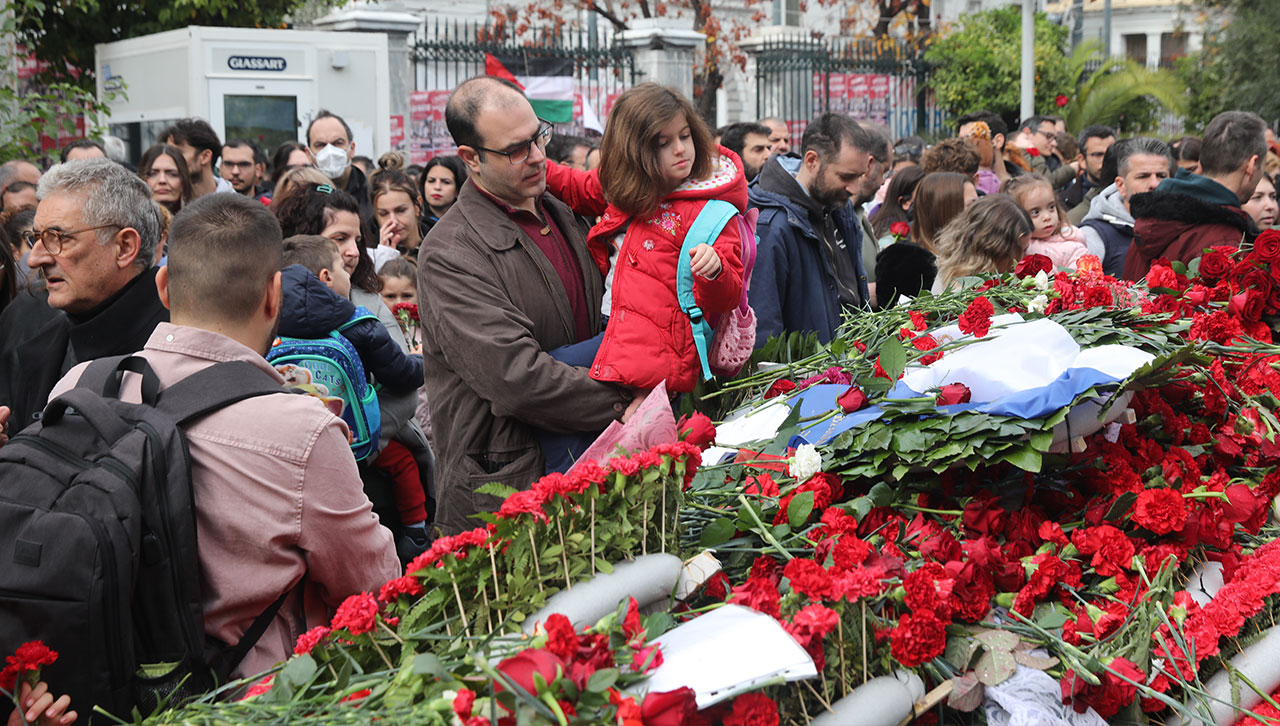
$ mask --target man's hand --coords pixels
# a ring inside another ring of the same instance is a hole
[[[631,417],[644,401],[650,391],[645,390],[637,392],[635,397],[628,405],[624,411],[621,418],[621,423],[626,424]]]
[[[0,446],[5,445],[9,439],[9,423],[11,416],[11,411],[9,407],[0,406]]]
[[[710,279],[714,279],[720,273],[722,265],[719,256],[711,246],[704,243],[697,246],[690,251],[691,263],[691,269],[694,274]]]
[[[34,688],[24,680],[21,687],[18,703],[22,706],[13,710],[8,719],[8,726],[22,726],[28,723],[43,726],[65,726],[74,722],[77,718],[77,712],[67,710],[70,705],[70,697],[66,695],[56,698],[49,692],[47,683],[40,681]]]

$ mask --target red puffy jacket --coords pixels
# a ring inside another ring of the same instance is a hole
[[[613,238],[626,230],[613,280],[611,317],[589,376],[595,379],[648,390],[665,380],[669,392],[691,392],[700,378],[701,368],[688,317],[680,310],[676,294],[677,262],[686,231],[709,199],[723,199],[745,213],[747,205],[747,184],[742,163],[735,153],[721,147],[719,160],[709,180],[685,182],[663,200],[654,212],[631,217],[606,202],[596,171],[584,172],[548,162],[548,190],[580,214],[601,217],[588,234],[588,248],[603,273],[608,274]],[[723,266],[714,280],[694,275],[694,298],[707,315],[727,312],[739,304],[742,288],[741,240],[736,223],[727,224],[713,244]]]

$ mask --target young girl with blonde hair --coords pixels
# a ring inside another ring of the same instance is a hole
[[[1052,186],[1047,178],[1039,174],[1032,173],[1013,178],[1004,184],[1003,191],[1020,204],[1032,220],[1033,228],[1026,255],[1039,254],[1048,257],[1056,268],[1074,271],[1080,258],[1088,253],[1083,232],[1069,223],[1054,194]]]
[[[1023,256],[1028,239],[1034,228],[1030,216],[1015,200],[1005,194],[986,196],[973,203],[941,231],[937,238],[937,275],[933,287],[934,294],[951,289],[960,278],[976,275],[1006,273],[1013,270],[1016,264]]]
[[[604,275],[613,267],[612,300],[608,325],[590,369],[590,377],[649,391],[665,380],[668,392],[691,392],[702,370],[690,323],[677,298],[677,269],[685,236],[704,206],[712,199],[728,200],[741,214],[747,209],[747,186],[742,163],[736,154],[714,144],[713,135],[690,102],[673,89],[646,82],[623,93],[611,112],[601,145],[601,165],[593,171],[580,171],[548,162],[547,189],[582,215],[601,217],[588,236],[588,248]],[[732,217],[715,238],[689,251],[695,301],[705,314],[727,313],[739,304],[743,285],[742,242]]]

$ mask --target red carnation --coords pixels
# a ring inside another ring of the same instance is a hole
[[[904,666],[913,667],[923,664],[942,654],[946,646],[946,637],[945,624],[932,612],[924,611],[902,615],[897,626],[891,631],[891,653],[894,659]]]
[[[779,726],[779,716],[776,702],[760,692],[742,694],[735,699],[732,708],[722,721],[723,726]]]
[[[416,576],[407,575],[386,582],[379,591],[378,599],[385,603],[394,602],[400,595],[419,596],[424,592],[420,581]]]
[[[832,596],[832,581],[830,576],[822,566],[813,560],[796,558],[789,561],[784,568],[784,576],[791,581],[792,589],[807,596],[811,599],[820,600]]]
[[[539,521],[548,521],[548,516],[544,511],[543,506],[546,500],[546,495],[541,487],[516,492],[507,497],[495,515],[500,519],[512,519],[524,514],[529,514]]]
[[[740,604],[776,618],[780,616],[780,595],[774,583],[762,577],[749,577],[746,582],[733,588],[729,600],[730,604]]]
[[[1034,277],[1041,272],[1048,274],[1053,272],[1054,266],[1052,261],[1049,257],[1039,254],[1031,254],[1022,258],[1017,264],[1014,271],[1015,275],[1020,278]]]
[[[1182,530],[1186,523],[1187,513],[1184,498],[1176,491],[1169,489],[1146,489],[1139,494],[1133,508],[1132,518],[1139,525],[1156,534],[1164,534]]]
[[[858,411],[867,406],[868,402],[868,398],[857,385],[851,385],[850,388],[840,395],[837,399],[837,403],[845,413],[850,413]]]
[[[787,393],[796,389],[798,384],[788,379],[780,379],[772,383],[764,394],[764,398],[768,399],[774,397]]]
[[[1055,97],[1055,105],[1059,108],[1065,107],[1069,103],[1070,99],[1067,95],[1060,94]]]
[[[560,613],[552,613],[543,624],[548,637],[546,648],[555,655],[567,661],[572,660],[578,652],[579,643],[577,633],[568,618]]]
[[[404,302],[395,304],[390,311],[398,318],[401,317],[402,312],[410,319],[416,322],[419,322],[419,311],[417,303],[407,303]]]
[[[373,595],[366,593],[359,593],[350,596],[339,606],[331,624],[333,629],[346,629],[355,636],[372,631],[375,627],[378,608],[378,604]]]
[[[1024,150],[1029,156],[1034,157],[1038,157],[1041,155],[1039,149],[1033,146]]]
[[[677,424],[677,429],[683,440],[705,450],[715,441],[716,429],[710,418],[703,413],[695,413],[682,417]]]
[[[315,626],[298,637],[293,653],[299,655],[309,653],[322,641],[328,636],[331,631],[328,627],[322,626]]]
[[[1145,278],[1149,289],[1155,290],[1159,288],[1168,289],[1175,289],[1178,287],[1177,276],[1171,267],[1157,264],[1153,264],[1150,268]]]
[[[475,692],[463,687],[457,693],[453,701],[452,706],[454,712],[460,719],[466,719],[471,717],[476,697]]]
[[[991,320],[994,310],[992,303],[984,296],[979,296],[971,302],[959,319],[959,328],[961,332],[973,335],[980,338],[985,336],[989,331]]]
[[[938,406],[961,404],[970,402],[971,398],[971,392],[969,388],[961,383],[951,383],[941,387],[936,402]]]
[[[891,224],[889,230],[892,235],[898,238],[906,238],[910,233],[910,226],[908,222],[902,221]]]

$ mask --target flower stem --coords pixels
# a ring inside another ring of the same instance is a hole
[[[759,527],[759,532],[764,540],[771,545],[788,560],[794,559],[793,555],[779,543],[772,533],[763,523],[755,511],[748,503],[744,495],[740,494],[738,498],[743,505],[748,515],[756,526]]]
[[[458,585],[453,573],[451,571],[451,581],[462,620],[464,633],[467,637],[471,636],[469,629],[469,624]]]
[[[532,558],[535,570],[535,573],[540,593],[545,592],[542,582],[542,576],[540,571],[540,567],[538,559],[538,553],[536,547],[536,543],[534,539],[533,529],[531,527],[528,531],[529,537],[533,554]]]
[[[561,555],[564,571],[566,585],[564,589],[568,590],[572,588],[572,584],[567,560],[566,543],[563,530],[563,518],[558,516],[556,520],[561,547]]]

